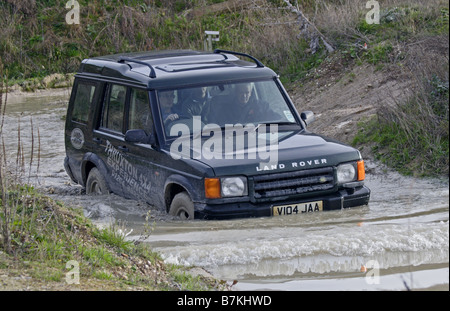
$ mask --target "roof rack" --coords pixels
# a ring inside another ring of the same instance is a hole
[[[149,64],[143,61],[137,60],[132,58],[124,57],[120,57],[118,61],[120,63],[124,63],[125,61],[127,62],[131,62],[139,64],[146,66],[150,68],[150,72],[149,77],[152,78],[156,78],[156,74],[154,68]]]
[[[252,56],[244,53],[237,52],[225,50],[217,49],[216,50],[215,48],[214,53],[218,54],[223,53],[231,54],[241,56],[247,57],[254,61],[257,67],[265,67],[259,60]]]

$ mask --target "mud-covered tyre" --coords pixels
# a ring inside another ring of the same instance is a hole
[[[186,192],[182,192],[180,193],[179,193],[174,197],[170,206],[169,213],[170,215],[178,217],[182,219],[183,220],[193,220],[194,218],[194,205],[191,199],[187,193]]]
[[[86,186],[86,194],[91,195],[103,195],[111,193],[104,178],[100,172],[97,168],[92,168],[87,179]]]

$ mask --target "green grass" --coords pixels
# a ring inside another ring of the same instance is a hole
[[[405,102],[398,102],[393,105],[380,104],[376,117],[359,124],[360,131],[353,140],[353,144],[361,149],[370,147],[378,159],[404,174],[420,176],[444,176],[449,174],[448,164],[449,152],[448,141],[449,137],[448,94],[448,64],[448,58],[443,57],[439,68],[431,61],[424,58],[420,60],[413,60],[412,72],[415,72],[418,88]],[[362,17],[356,25],[357,31],[367,40],[368,48],[354,47],[347,47],[346,55],[354,59],[358,59],[360,64],[365,63],[373,65],[377,69],[391,70],[391,66],[411,66],[410,55],[405,54],[405,46],[413,42],[435,37],[437,41],[440,36],[448,36],[449,30],[449,14],[448,5],[443,2],[438,5],[401,5],[393,7],[383,7],[381,14],[381,24],[368,25]]]
[[[159,49],[203,49],[204,30],[220,30],[220,41],[214,43],[215,47],[241,51],[252,54],[271,66],[291,81],[318,64],[323,56],[310,56],[304,53],[306,45],[295,36],[299,33],[291,27],[291,34],[286,34],[286,28],[263,26],[266,22],[270,22],[276,18],[285,18],[290,14],[283,11],[278,12],[275,8],[283,5],[283,1],[268,1],[269,10],[244,10],[235,12],[226,10],[215,14],[207,14],[190,20],[186,16],[186,10],[197,8],[204,5],[204,1],[186,1],[174,0],[161,2],[155,1],[126,1],[126,6],[116,1],[80,1],[80,25],[69,25],[65,23],[65,15],[68,11],[62,2],[44,1],[37,3],[35,12],[27,16],[21,11],[14,11],[10,5],[4,2],[0,3],[0,14],[6,17],[0,21],[0,53],[7,77],[13,83],[20,82],[26,79],[39,79],[53,73],[75,73],[81,61],[85,58],[108,54]],[[224,1],[211,0],[207,4],[219,3]],[[30,83],[29,90],[37,88]]]
[[[0,253],[2,257],[0,268],[9,271],[19,270],[21,274],[28,274],[34,279],[47,283],[60,282],[62,289],[70,288],[65,283],[66,275],[69,271],[66,266],[69,261],[74,260],[79,264],[80,281],[84,286],[95,280],[101,284],[110,284],[110,289],[134,288],[152,290],[172,290],[187,289],[198,290],[225,289],[222,283],[192,276],[182,267],[171,265],[165,265],[157,253],[152,252],[148,246],[127,241],[119,229],[123,229],[123,224],[101,229],[95,226],[83,216],[81,209],[70,208],[43,195],[30,186],[11,186],[2,193],[0,204]],[[92,289],[97,287],[93,284]]]
[[[267,9],[258,10],[224,11],[191,19],[185,13],[205,5],[205,1],[170,0],[166,1],[125,1],[125,6],[119,1],[108,1],[102,0],[88,1],[80,0],[80,25],[69,25],[64,21],[67,10],[62,2],[41,1],[36,4],[36,10],[27,16],[21,11],[14,11],[10,4],[0,2],[0,14],[6,17],[0,21],[0,51],[8,79],[13,82],[41,78],[53,73],[75,73],[82,59],[99,55],[157,49],[203,49],[204,30],[220,30],[220,42],[214,43],[216,47],[241,51],[252,54],[277,71],[286,83],[304,78],[307,72],[319,66],[326,56],[323,50],[313,55],[307,52],[308,42],[299,37],[298,25],[292,24],[285,27],[271,25],[278,21],[292,21],[293,17],[290,12],[276,9],[285,5],[283,1],[267,1]],[[422,35],[448,34],[448,7],[443,3],[440,7],[406,5],[391,7],[382,6],[381,24],[368,25],[365,21],[365,11],[361,9],[354,21],[349,21],[349,28],[335,29],[334,25],[322,24],[316,25],[343,54],[374,64],[382,64],[396,59],[393,53],[395,44]],[[309,15],[317,14],[330,15],[329,9],[319,1],[309,0],[300,3],[305,13]],[[367,40],[368,50],[361,49],[362,39]],[[31,90],[38,88],[29,82],[26,86]],[[210,0],[206,5],[225,1]]]
[[[436,141],[430,140],[428,136],[416,131],[416,135],[415,139],[411,139],[408,133],[395,123],[380,122],[379,118],[375,117],[364,125],[364,129],[360,131],[353,141],[353,144],[361,149],[366,145],[373,145],[372,150],[378,160],[406,175],[413,175],[417,177],[435,177],[448,175],[448,140],[440,139]]]
[[[378,160],[406,175],[413,175],[421,177],[438,176],[449,176],[449,124],[448,103],[449,95],[448,84],[441,84],[439,78],[424,82],[429,86],[428,93],[424,91],[414,95],[407,101],[392,107],[385,106],[380,109],[375,117],[360,123],[358,132],[353,141],[353,145],[363,149],[367,145],[372,146],[372,151]]]

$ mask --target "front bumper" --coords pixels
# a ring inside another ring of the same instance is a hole
[[[368,204],[370,197],[370,189],[364,186],[353,189],[344,189],[332,194],[314,197],[309,197],[305,199],[296,199],[290,200],[255,204],[248,202],[217,204],[207,204],[199,203],[195,204],[195,219],[224,219],[239,218],[272,216],[272,206],[277,205],[281,205],[294,204],[315,201],[323,201],[323,211],[336,210],[347,208],[360,206]]]

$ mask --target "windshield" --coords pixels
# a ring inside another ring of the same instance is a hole
[[[166,137],[179,137],[181,129],[185,129],[181,135],[185,135],[188,129],[191,134],[209,127],[218,127],[222,128],[229,125],[254,125],[256,129],[260,124],[296,124],[296,121],[288,104],[274,80],[208,85],[190,88],[166,90],[158,92],[158,99]]]

